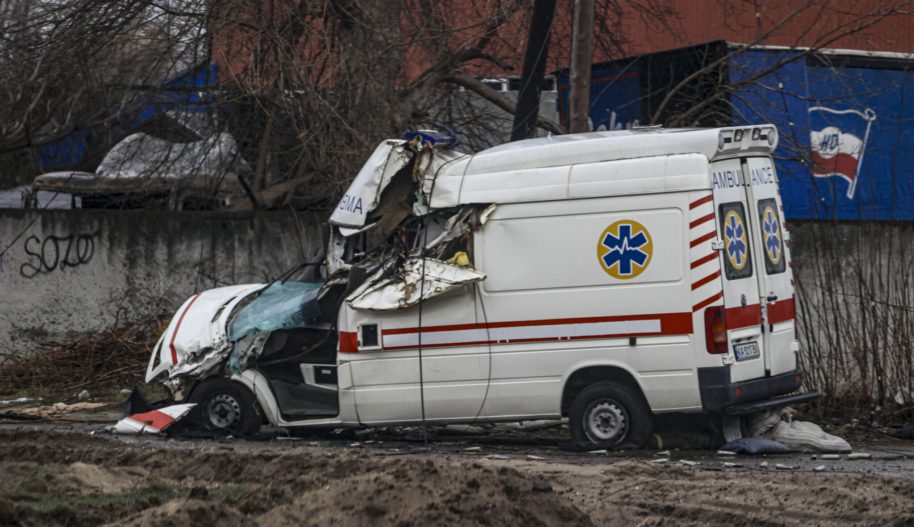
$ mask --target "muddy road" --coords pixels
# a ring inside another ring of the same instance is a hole
[[[257,525],[669,525],[914,525],[914,448],[904,441],[881,441],[868,447],[872,460],[823,460],[804,453],[773,457],[721,457],[710,451],[593,453],[564,451],[560,430],[478,434],[436,432],[426,444],[420,431],[372,432],[340,437],[288,438],[277,432],[264,434],[257,440],[178,440],[153,437],[124,437],[101,433],[102,425],[67,422],[52,424],[0,424],[0,525]]]

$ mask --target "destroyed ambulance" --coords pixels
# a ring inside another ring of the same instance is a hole
[[[816,393],[796,393],[801,385],[790,252],[772,156],[778,134],[772,125],[715,129],[664,130],[656,128],[557,136],[513,142],[470,155],[459,154],[442,134],[419,132],[382,143],[368,160],[329,219],[331,233],[325,257],[299,271],[300,279],[214,289],[194,295],[179,309],[152,353],[146,382],[161,376],[177,400],[197,403],[204,426],[234,434],[252,434],[263,422],[291,429],[492,422],[567,418],[575,440],[603,447],[644,445],[650,438],[656,414],[707,412],[731,438],[739,435],[740,416],[816,398]]]

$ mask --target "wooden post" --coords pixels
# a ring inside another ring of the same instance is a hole
[[[574,0],[574,11],[573,38],[570,75],[569,122],[569,133],[589,132],[589,94],[590,90],[593,44],[594,0]]]
[[[550,38],[555,7],[555,0],[535,0],[521,78],[521,86],[518,97],[511,137],[511,141],[526,139],[534,135],[538,117],[541,85],[544,78]]]

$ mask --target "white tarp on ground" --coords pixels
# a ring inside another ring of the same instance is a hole
[[[241,158],[237,143],[231,134],[221,133],[199,141],[187,143],[175,143],[137,132],[129,136],[112,148],[102,161],[96,171],[99,176],[110,178],[156,177],[178,179],[192,175],[221,177],[227,174],[250,173],[252,168]]]
[[[748,423],[750,437],[762,438],[776,441],[797,450],[813,450],[823,452],[848,452],[852,450],[848,442],[841,438],[824,432],[819,426],[813,423],[793,420],[793,410],[789,408],[783,408],[759,413],[750,417]]]

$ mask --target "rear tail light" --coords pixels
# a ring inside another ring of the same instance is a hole
[[[723,306],[714,306],[706,309],[704,315],[705,325],[706,347],[709,354],[724,354],[728,352],[727,341],[727,327],[725,311]]]

